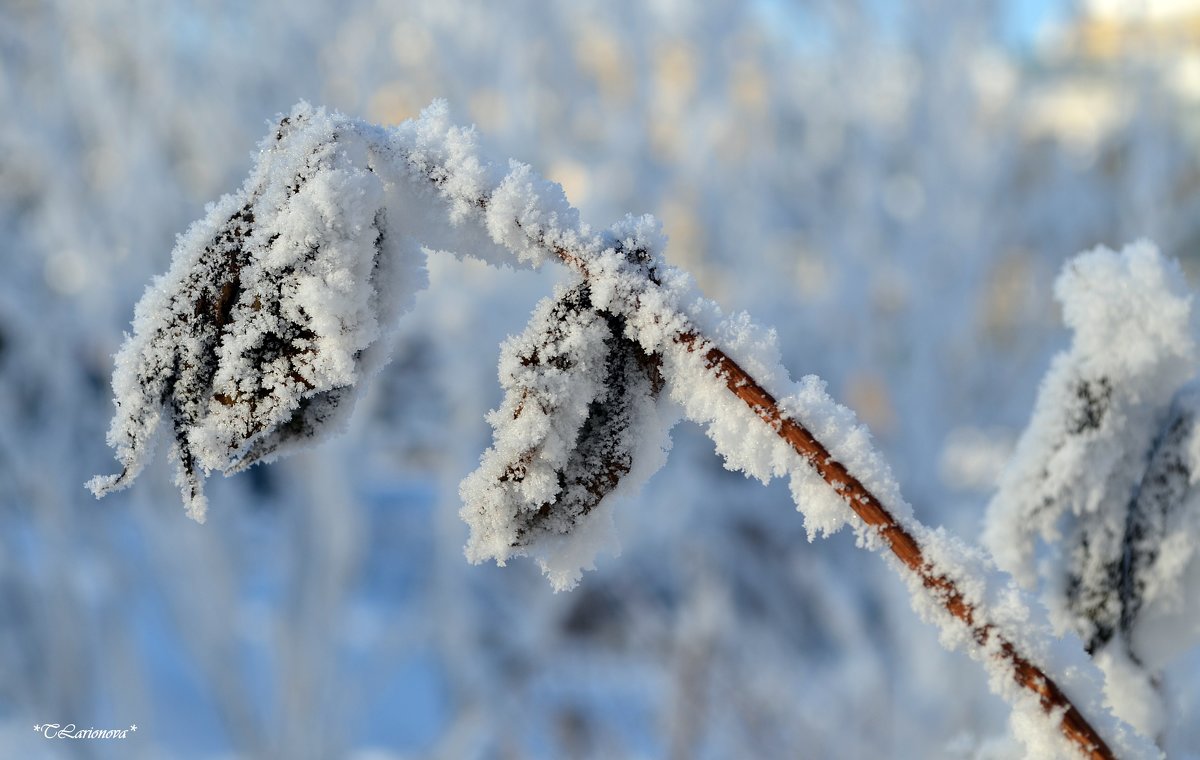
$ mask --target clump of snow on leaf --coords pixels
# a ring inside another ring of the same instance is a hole
[[[232,472],[318,438],[338,425],[362,387],[362,379],[378,369],[386,358],[385,335],[424,280],[416,249],[389,230],[388,199],[368,131],[352,120],[301,104],[263,142],[253,171],[241,190],[218,201],[177,243],[170,270],[152,284],[135,311],[134,330],[118,354],[113,382],[117,411],[107,437],[124,469],[119,475],[95,478],[88,484],[97,497],[130,484],[150,456],[155,432],[165,414],[173,430],[172,454],[179,466],[178,481],[191,516],[204,519],[203,474],[215,469]]]

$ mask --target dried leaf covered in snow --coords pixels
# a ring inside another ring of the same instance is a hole
[[[501,381],[506,393],[503,404],[488,417],[495,430],[494,446],[484,454],[480,467],[462,484],[463,515],[473,530],[467,552],[474,562],[492,558],[502,562],[512,555],[522,554],[548,537],[567,536],[631,473],[654,413],[655,399],[663,386],[657,361],[626,336],[621,318],[593,309],[588,285],[578,284],[539,304],[526,331],[502,346]],[[657,444],[658,434],[647,437]]]
[[[300,104],[263,143],[255,168],[241,191],[216,203],[177,243],[170,271],[150,287],[136,309],[134,329],[117,358],[114,387],[117,410],[108,438],[124,468],[119,475],[95,478],[89,485],[97,497],[128,485],[145,464],[158,425],[165,412],[173,431],[173,453],[179,465],[178,481],[191,516],[203,519],[202,472],[239,470],[322,435],[348,411],[362,379],[381,364],[387,350],[378,343],[421,282],[415,252],[389,237],[384,183],[373,167],[375,148],[357,122]]]

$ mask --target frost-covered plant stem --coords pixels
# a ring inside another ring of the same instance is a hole
[[[1046,713],[1062,712],[1061,731],[1090,758],[1114,758],[1112,751],[1087,720],[1051,678],[1026,658],[987,621],[980,619],[974,606],[966,601],[954,582],[926,559],[918,542],[861,482],[848,472],[804,426],[781,413],[774,398],[735,362],[717,348],[709,348],[705,354],[706,364],[723,377],[731,393],[737,396],[814,468],[828,484],[842,496],[848,506],[868,525],[876,528],[888,548],[943,605],[949,613],[970,627],[977,644],[1008,662],[1018,683],[1036,694]],[[677,339],[689,347],[704,342],[696,333],[685,333]]]
[[[968,626],[977,645],[1008,664],[1018,685],[1035,694],[1044,712],[1061,717],[1060,730],[1086,757],[1098,760],[1116,758],[1109,746],[1052,678],[1027,658],[968,602],[953,580],[926,557],[918,541],[863,483],[853,476],[805,426],[780,408],[775,398],[732,358],[695,329],[682,329],[670,339],[694,353],[703,353],[705,367],[723,380],[727,388],[813,468],[867,526],[876,530],[884,545],[942,605],[948,613]],[[560,244],[548,244],[537,231],[530,233],[529,243],[544,250],[588,279],[588,253]],[[489,198],[483,195],[468,199],[458,198],[460,208],[473,207],[486,218],[489,210]],[[417,168],[439,186],[446,175],[417,160]],[[651,269],[643,286],[648,290],[658,286]]]
[[[515,161],[505,169],[480,159],[473,131],[453,126],[442,104],[395,128],[382,128],[301,104],[262,142],[258,162],[242,190],[216,204],[178,243],[171,271],[146,292],[113,376],[118,410],[108,436],[123,466],[120,474],[91,481],[96,496],[127,486],[147,461],[160,421],[171,421],[182,490],[193,517],[204,517],[203,476],[215,468],[230,474],[317,441],[340,425],[369,376],[386,361],[389,332],[423,283],[422,252],[442,250],[535,266],[554,259],[574,270],[574,282],[537,306],[524,333],[505,342],[499,362],[505,402],[489,415],[495,442],[460,488],[471,533],[466,556],[475,562],[534,553],[558,588],[573,586],[604,536],[611,501],[635,490],[663,461],[676,408],[659,402],[668,397],[707,430],[728,467],[764,481],[786,475],[810,536],[852,526],[860,546],[889,551],[920,615],[938,624],[942,641],[985,663],[992,687],[1014,704],[1014,722],[1032,755],[1079,754],[1092,758],[1157,755],[1155,748],[1104,711],[1096,667],[1069,646],[1055,652],[1052,635],[1016,587],[999,579],[989,558],[917,520],[866,430],[812,376],[793,382],[779,359],[773,336],[742,314],[722,319],[714,304],[693,294],[690,278],[661,259],[662,238],[653,219],[628,217],[601,234],[584,225],[558,188]]]

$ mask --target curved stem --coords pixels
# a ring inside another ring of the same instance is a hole
[[[732,359],[718,348],[710,347],[705,354],[706,365],[724,379],[728,388],[814,468],[841,496],[852,510],[868,525],[876,528],[893,554],[931,590],[947,611],[970,628],[977,643],[984,647],[994,639],[998,643],[999,656],[1010,663],[1016,682],[1037,695],[1042,707],[1048,713],[1058,711],[1064,713],[1059,730],[1093,760],[1112,760],[1116,757],[1101,737],[1051,678],[1026,658],[988,622],[979,620],[974,607],[966,601],[954,583],[926,560],[917,541],[861,482],[848,472],[803,425],[782,414],[774,398]],[[680,333],[675,339],[692,351],[711,345],[697,332]]]
[[[922,583],[950,614],[967,625],[977,645],[994,647],[997,658],[1008,663],[1018,684],[1036,695],[1042,708],[1049,714],[1062,713],[1059,730],[1091,760],[1116,760],[1112,750],[1056,683],[1043,670],[1028,659],[968,602],[953,580],[926,559],[919,543],[869,490],[829,453],[827,448],[801,424],[782,413],[774,397],[744,369],[697,331],[685,328],[675,335],[674,340],[693,352],[704,349],[707,367],[725,380],[727,387],[813,467],[867,525],[876,529],[891,551]],[[531,230],[524,230],[532,242],[588,279],[587,255],[549,242]],[[428,171],[429,167],[411,160],[410,165],[440,189],[446,175]],[[490,205],[490,197],[482,195],[465,199],[481,212],[486,213]],[[658,284],[652,271],[647,271],[647,279],[654,285]]]

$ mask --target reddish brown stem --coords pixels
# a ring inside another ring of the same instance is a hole
[[[896,557],[916,575],[952,615],[967,624],[981,648],[994,639],[998,643],[999,657],[1009,662],[1017,682],[1037,695],[1044,710],[1063,712],[1060,730],[1092,760],[1112,760],[1116,757],[1101,737],[1049,676],[1027,659],[989,623],[978,621],[975,609],[963,596],[951,579],[941,574],[926,560],[917,541],[864,485],[856,478],[800,423],[782,414],[775,399],[732,359],[695,332],[689,331],[676,335],[676,341],[686,346],[689,351],[705,350],[705,364],[725,380],[727,387],[796,451],[839,493],[849,506],[866,524],[875,528]]]

